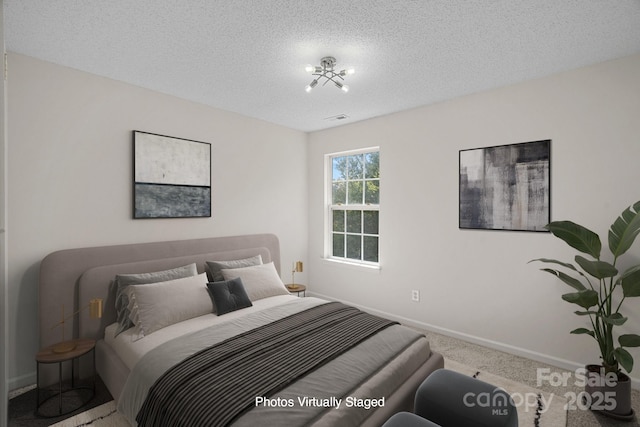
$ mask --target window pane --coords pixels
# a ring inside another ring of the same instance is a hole
[[[346,182],[334,182],[332,185],[332,204],[346,204]]]
[[[371,262],[378,262],[378,237],[365,236],[363,237],[364,251],[364,255],[363,260]]]
[[[363,204],[363,181],[348,181],[348,204]]]
[[[347,245],[346,256],[347,258],[361,260],[361,236],[357,235],[347,235]]]
[[[362,220],[361,216],[363,211],[349,210],[347,213],[347,217],[346,226],[347,232],[352,233],[362,233]]]
[[[346,172],[347,168],[347,157],[336,157],[332,159],[332,181],[341,180],[346,180],[347,174]]]
[[[348,157],[348,179],[350,180],[359,179],[363,179],[364,165],[364,155],[353,155]]]
[[[379,171],[379,152],[369,153],[365,154],[365,178],[380,178]]]
[[[334,233],[333,236],[333,256],[344,258],[345,256],[345,251],[344,253],[345,247],[345,236],[344,234]]]
[[[364,211],[363,214],[364,221],[364,225],[363,232],[366,234],[379,234],[378,229],[378,225],[379,221],[378,219],[379,215],[379,211]]]
[[[333,213],[333,226],[332,231],[337,232],[344,232],[345,230],[345,211],[339,210],[334,210]]]
[[[379,180],[377,179],[375,180],[371,180],[365,181],[365,204],[379,204]]]

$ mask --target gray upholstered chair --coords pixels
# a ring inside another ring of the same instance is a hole
[[[401,412],[395,414],[386,421],[381,427],[441,427],[421,417],[412,413],[406,412]]]
[[[415,414],[404,413],[394,414],[382,427],[518,427],[517,411],[509,394],[504,390],[485,382],[457,372],[445,369],[439,369],[427,377],[419,387],[415,396]]]

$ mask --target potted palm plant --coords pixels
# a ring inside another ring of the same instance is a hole
[[[547,258],[532,260],[554,265],[554,268],[541,269],[553,275],[572,288],[572,292],[562,295],[562,299],[580,307],[574,314],[588,319],[589,327],[582,327],[572,330],[572,334],[587,335],[595,340],[599,348],[601,365],[587,365],[586,403],[594,410],[602,410],[605,414],[619,418],[632,418],[630,378],[621,370],[631,373],[635,360],[626,348],[640,346],[640,336],[636,334],[614,334],[615,328],[625,324],[628,318],[621,313],[623,302],[627,298],[640,296],[640,264],[626,265],[623,271],[619,271],[621,258],[631,247],[640,231],[640,201],[623,211],[611,226],[608,235],[608,244],[611,255],[611,261],[601,259],[602,244],[598,235],[587,228],[570,221],[557,221],[549,223],[546,227],[553,235],[559,238],[578,251],[589,256],[576,255],[574,259],[577,265]],[[591,403],[599,403],[598,408]]]

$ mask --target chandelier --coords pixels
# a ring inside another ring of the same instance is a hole
[[[340,89],[344,92],[348,92],[349,87],[342,82],[345,76],[353,74],[356,71],[352,68],[344,69],[337,72],[334,71],[336,60],[334,57],[327,56],[322,58],[320,62],[321,66],[314,66],[310,65],[306,66],[305,70],[313,75],[318,76],[305,87],[306,92],[309,92],[324,78],[323,86],[331,81]]]

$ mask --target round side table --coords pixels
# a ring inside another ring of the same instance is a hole
[[[95,396],[96,386],[95,345],[95,340],[91,339],[76,339],[64,343],[69,343],[74,349],[61,353],[56,353],[54,350],[55,345],[49,346],[42,349],[37,353],[35,358],[37,363],[37,386],[36,415],[43,417],[55,417],[68,414],[75,411],[85,405]],[[58,364],[58,380],[57,389],[52,389],[53,393],[47,397],[44,389],[40,383],[40,369],[42,364]],[[78,371],[80,371],[80,359],[89,353],[91,354],[92,364],[91,385],[76,385],[75,365],[78,364]],[[68,362],[71,364],[71,383],[70,387],[63,388],[63,363]],[[63,396],[71,392],[76,392],[80,395],[73,402],[64,402]],[[54,398],[58,398],[57,411],[51,411],[57,405],[45,405],[48,407],[43,408],[44,404]],[[81,396],[79,390],[89,390],[88,396],[85,397]],[[45,394],[42,398],[41,394]]]
[[[289,284],[285,285],[287,289],[290,293],[296,293],[297,296],[300,296],[300,293],[303,293],[303,297],[306,297],[306,287],[305,285],[295,284]]]

